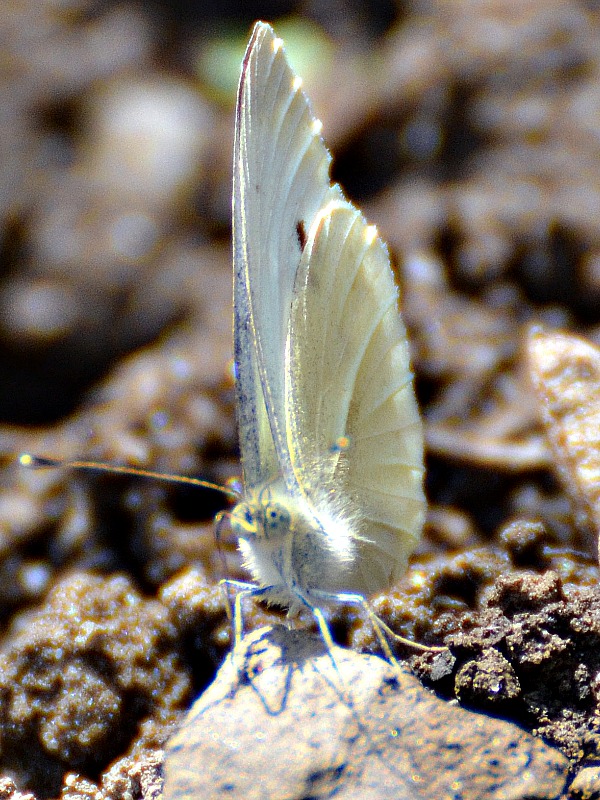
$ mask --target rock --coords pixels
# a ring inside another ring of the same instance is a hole
[[[600,797],[600,767],[596,766],[582,768],[573,780],[569,789],[569,797],[578,800],[598,800]]]
[[[424,798],[474,800],[554,798],[562,792],[569,764],[564,756],[512,724],[453,706],[429,693],[405,667],[337,647],[328,653],[320,637],[279,627],[259,629],[246,637],[225,663],[211,686],[195,703],[178,733],[170,741],[165,762],[165,800],[226,797],[250,800],[335,797],[341,800],[352,798]]]

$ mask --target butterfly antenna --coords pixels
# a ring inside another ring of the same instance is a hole
[[[132,467],[121,466],[103,462],[79,460],[62,460],[36,456],[29,453],[22,453],[17,460],[23,466],[36,469],[47,468],[65,468],[81,470],[95,471],[149,478],[166,482],[188,485],[218,491],[235,501],[240,498],[240,493],[231,487],[196,478]]]

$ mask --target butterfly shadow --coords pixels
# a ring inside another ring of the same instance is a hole
[[[318,683],[324,681],[327,691],[332,693],[332,698],[341,703],[347,703],[348,699],[334,655],[320,635],[304,629],[293,629],[282,624],[267,627],[243,637],[230,656],[237,669],[237,684],[231,688],[234,693],[244,686],[250,687],[269,716],[283,714],[294,697],[293,679],[302,685],[302,693],[307,692],[309,698],[314,698],[314,693],[318,691]]]

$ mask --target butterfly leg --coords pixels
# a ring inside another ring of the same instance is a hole
[[[317,622],[321,636],[329,652],[331,655],[334,644],[328,624],[322,611],[318,607],[307,604],[307,605]]]
[[[328,655],[334,671],[337,675],[340,683],[339,691],[342,698],[349,708],[354,709],[354,704],[350,690],[346,686],[334,655],[334,643],[329,626],[324,614],[318,606],[314,605],[310,601],[304,594],[299,593],[298,598],[305,607],[309,609],[316,621],[319,629],[320,635],[326,647]],[[358,720],[359,723],[362,727],[362,723]]]
[[[233,608],[233,618],[229,617],[232,624],[234,640],[234,646],[237,647],[241,643],[243,628],[243,619],[242,602],[245,597],[253,596],[258,597],[269,592],[271,587],[261,587],[251,583],[226,578],[219,581],[222,587],[231,587],[237,590]],[[230,609],[229,592],[224,588],[228,599],[228,609]],[[228,616],[232,612],[228,611]]]
[[[336,594],[313,589],[310,593],[330,602],[345,603],[358,606],[364,609],[368,616],[375,634],[386,658],[392,664],[397,663],[384,632],[394,640],[408,647],[425,652],[444,652],[446,647],[423,645],[396,634],[382,619],[375,614],[363,596],[359,594],[341,592]]]
[[[369,617],[374,631],[384,654],[389,663],[397,666],[397,662],[392,652],[388,642],[382,631],[388,628],[374,613],[370,608],[362,595],[349,593],[330,593],[317,590],[313,590],[312,594],[319,596],[328,601],[333,601],[341,604],[345,603],[362,607],[366,612]]]
[[[231,579],[223,579],[219,582],[224,591],[227,598],[227,610],[232,628],[234,647],[237,647],[241,642],[243,627],[243,620],[242,601],[245,597],[257,594],[261,589],[253,584]],[[232,612],[229,591],[229,587],[235,588],[236,593]]]
[[[362,604],[367,611],[375,629],[379,628],[384,631],[395,641],[407,647],[423,652],[444,652],[449,649],[445,646],[425,645],[408,639],[396,633],[379,617],[372,611],[363,597]]]

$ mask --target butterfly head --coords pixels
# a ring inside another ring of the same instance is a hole
[[[270,486],[265,486],[258,492],[249,493],[247,499],[237,504],[231,513],[231,526],[233,531],[238,538],[252,539],[263,538],[267,539],[289,532],[292,528],[292,512],[287,505],[278,499]]]

